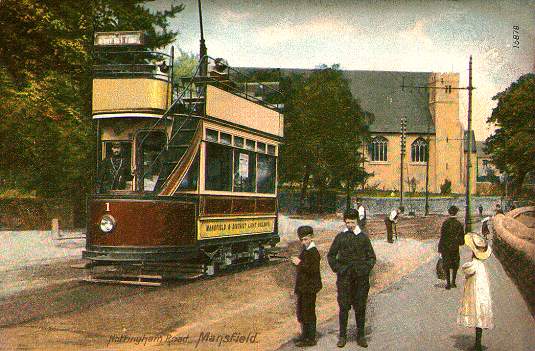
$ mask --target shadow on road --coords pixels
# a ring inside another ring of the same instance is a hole
[[[474,349],[475,339],[475,334],[473,335],[459,334],[458,335],[454,335],[450,337],[455,340],[455,342],[453,346],[458,350],[466,351],[470,351]],[[487,347],[483,345],[482,347],[483,351],[487,349]]]

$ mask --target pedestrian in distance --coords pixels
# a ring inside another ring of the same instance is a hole
[[[313,232],[313,228],[309,226],[302,226],[297,229],[297,234],[303,246],[301,252],[298,257],[291,257],[292,263],[296,266],[297,272],[294,292],[297,296],[297,303],[296,310],[297,318],[301,326],[301,336],[295,340],[297,346],[303,347],[316,345],[316,315],[315,310],[317,293],[321,290],[322,286],[320,271],[320,255],[315,244],[312,240]]]
[[[459,247],[464,244],[464,229],[462,224],[456,217],[459,209],[453,204],[448,210],[450,217],[443,222],[441,229],[438,250],[442,257],[444,270],[446,274],[446,281],[447,283],[445,288],[448,290],[456,287],[456,276],[460,261]],[[451,273],[451,281],[450,278],[450,271]]]
[[[344,214],[344,222],[347,228],[336,236],[327,255],[329,265],[337,275],[337,300],[339,307],[339,337],[337,347],[344,347],[347,341],[347,328],[349,312],[352,306],[354,310],[357,329],[357,344],[362,347],[368,346],[365,336],[365,316],[368,294],[370,286],[369,277],[376,261],[376,256],[369,238],[358,225],[358,210],[349,208]]]
[[[500,204],[498,204],[500,203],[496,204],[495,209],[495,215],[502,214],[504,214],[504,212]]]
[[[462,270],[466,277],[463,296],[459,310],[457,321],[459,325],[470,328],[475,328],[476,337],[474,351],[482,351],[482,333],[483,329],[492,329],[494,326],[493,322],[492,301],[490,293],[489,278],[485,266],[485,262],[490,256],[492,251],[487,240],[475,233],[469,233],[464,236],[465,244],[473,251],[472,260],[462,265]]]
[[[367,213],[366,209],[362,203],[362,200],[359,198],[357,198],[356,202],[357,206],[356,208],[358,212],[358,224],[361,229],[366,229]]]
[[[405,207],[401,206],[399,208],[395,209],[392,210],[385,218],[385,222],[387,233],[387,240],[389,243],[393,243],[393,235],[395,231],[396,237],[397,240],[397,225],[400,215],[400,214],[404,212],[404,208]]]
[[[483,217],[483,207],[481,203],[478,207],[479,215],[481,217]]]

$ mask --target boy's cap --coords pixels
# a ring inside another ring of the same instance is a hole
[[[300,240],[301,238],[308,236],[312,236],[313,234],[313,228],[310,226],[299,226],[297,230],[297,234]]]
[[[344,212],[344,220],[347,219],[357,219],[358,217],[358,211],[355,209],[349,209]]]
[[[458,208],[457,206],[453,205],[449,207],[448,212],[449,214],[453,216],[457,214],[459,209]]]

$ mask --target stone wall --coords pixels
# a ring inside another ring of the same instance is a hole
[[[369,215],[371,216],[384,214],[399,206],[399,197],[361,197]],[[440,214],[447,215],[447,209],[452,205],[456,205],[464,214],[465,204],[465,197],[433,197],[429,199],[429,212],[432,214]],[[483,206],[483,216],[489,216],[494,214],[495,205],[500,202],[500,197],[491,196],[487,197],[482,196],[478,197],[472,196],[471,211],[473,215],[478,215],[478,208],[480,204]],[[299,193],[284,190],[280,192],[279,203],[281,212],[291,214],[296,213],[299,207]],[[324,210],[329,213],[340,212],[344,211],[346,202],[345,196],[341,195],[334,196],[332,192],[324,196]],[[425,213],[425,198],[404,198],[404,205],[406,213],[413,211],[417,215],[421,215]],[[314,195],[305,200],[305,209],[313,213],[316,206],[311,205]],[[356,197],[352,197],[353,207],[355,207]]]

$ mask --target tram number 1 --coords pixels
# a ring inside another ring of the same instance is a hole
[[[110,212],[110,203],[108,202],[105,203],[106,207],[106,212]]]

